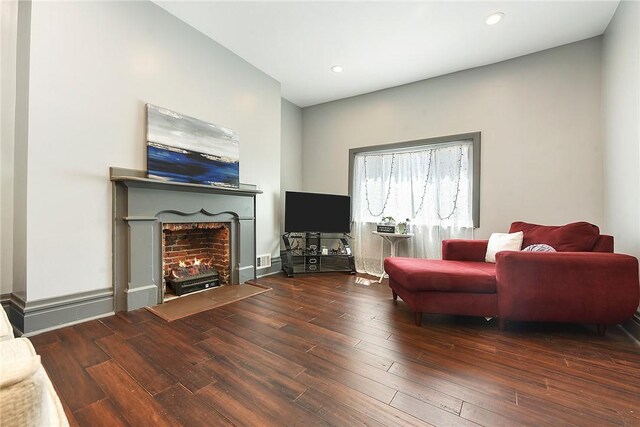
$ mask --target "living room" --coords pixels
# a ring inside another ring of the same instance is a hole
[[[473,230],[473,239],[488,239],[493,232],[507,232],[514,220],[555,226],[583,220],[600,227],[602,234],[615,236],[615,252],[640,257],[640,83],[638,35],[639,8],[637,1],[603,2],[611,13],[599,33],[499,60],[335,98],[288,100],[283,83],[153,2],[2,2],[2,174],[0,294],[17,332],[36,337],[65,325],[113,315],[115,305],[113,261],[113,191],[109,167],[146,170],[146,104],[152,104],[234,129],[240,136],[240,182],[256,185],[262,193],[255,197],[255,253],[271,256],[271,267],[256,272],[270,282],[280,276],[285,190],[349,195],[349,149],[477,132],[481,132],[480,226]],[[627,332],[639,338],[640,322],[638,314],[621,328],[611,326],[603,339],[587,328],[570,330],[573,347],[583,340],[602,352],[588,366],[626,354],[630,370],[617,372],[637,377],[638,351]],[[347,290],[351,275],[305,276],[289,304],[296,309],[340,297],[304,288],[306,281],[324,290],[334,280]],[[412,317],[402,302],[393,307],[388,286],[378,292],[375,284],[358,291],[373,309],[383,304],[383,315],[407,328],[414,327]],[[603,419],[605,410],[583,420],[576,414],[588,406],[570,406],[575,419],[547,412],[541,422],[559,417],[559,424],[638,423],[638,417],[628,413]],[[455,328],[434,320],[432,332],[426,320],[418,331],[407,329],[406,335],[421,340],[435,333],[437,343],[452,335],[451,348],[464,345]],[[491,334],[491,347],[499,340],[495,324],[463,323],[460,328],[475,331],[464,338],[477,349],[484,345],[476,337]],[[530,331],[535,341],[525,345],[545,352],[545,338],[561,347],[565,329],[544,328]],[[106,406],[101,389],[94,401],[73,407],[71,415],[90,420],[89,405],[105,414],[118,407],[114,396]],[[395,402],[417,421],[449,425],[450,418],[431,419],[406,399]],[[258,14],[270,4],[258,2],[235,6],[246,13]],[[314,393],[328,394],[338,386],[322,389],[312,374],[303,374]],[[92,354],[94,345],[72,340],[84,355]],[[512,415],[527,416],[496,404],[492,412]],[[95,339],[108,338],[103,327],[84,327],[83,332],[99,331]],[[459,408],[453,411],[461,423],[475,418]],[[496,32],[513,17],[506,2],[504,22],[490,28]],[[112,322],[135,338],[132,318],[129,324]],[[280,327],[307,330],[275,318]],[[224,334],[205,338],[224,346]],[[269,352],[283,356],[286,350],[271,344]],[[48,372],[60,393],[60,374]],[[486,3],[487,12],[477,17],[481,22],[497,5]],[[156,333],[156,322],[145,317],[142,322]],[[338,60],[327,57],[323,74]],[[105,369],[95,367],[94,378],[103,378]],[[271,315],[266,311],[254,316],[267,322]],[[291,358],[304,367],[299,353],[290,353]],[[210,317],[233,316],[233,311],[222,311]],[[61,355],[56,345],[42,352]],[[390,424],[387,418],[372,418],[380,424]],[[97,356],[92,362],[116,363]],[[624,385],[631,395],[639,389]],[[345,70],[334,79],[351,72],[346,63]],[[192,354],[198,363],[202,349]],[[298,300],[306,290],[308,301]],[[372,278],[360,273],[355,278]]]

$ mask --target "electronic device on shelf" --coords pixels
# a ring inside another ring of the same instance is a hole
[[[378,224],[376,227],[376,231],[379,233],[392,233],[390,234],[396,233],[396,225]]]
[[[305,233],[309,232],[322,233],[349,233],[351,228],[351,196],[342,195],[287,191],[285,195],[285,233]]]
[[[342,271],[355,274],[355,261],[348,244],[348,234],[351,228],[351,196],[303,192],[287,191],[285,195],[285,233],[282,237],[286,249],[281,252],[283,269],[289,277],[299,273]],[[327,244],[332,245],[337,239],[338,249],[328,249]]]
[[[300,273],[346,272],[352,274],[356,274],[354,258],[349,246],[347,233],[332,233],[326,234],[315,232],[306,232],[302,238],[297,236],[293,237],[291,233],[285,233],[282,237],[285,249],[281,253],[283,271],[290,277]],[[337,239],[339,247],[328,249],[327,244],[333,245]]]

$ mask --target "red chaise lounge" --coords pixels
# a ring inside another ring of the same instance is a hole
[[[606,325],[624,322],[636,312],[640,297],[637,259],[631,256],[613,253],[613,236],[601,235],[597,226],[584,222],[574,223],[563,226],[544,226],[515,221],[511,226],[510,233],[524,231],[523,247],[535,244],[546,244],[555,248],[558,252],[501,251],[496,256],[496,263],[485,262],[488,240],[446,240],[442,242],[442,260],[433,260],[397,257],[385,259],[384,264],[395,301],[398,296],[414,311],[416,324],[420,326],[422,313],[430,313],[498,317],[501,331],[507,321],[537,321],[591,323],[597,324],[599,333],[604,333]]]

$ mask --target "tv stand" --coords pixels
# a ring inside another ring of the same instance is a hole
[[[282,236],[285,249],[282,253],[283,266],[282,270],[290,277],[294,277],[294,274],[332,272],[347,272],[351,274],[356,274],[354,258],[348,243],[347,234],[336,234],[309,232],[303,233],[287,233]],[[339,247],[330,247],[322,243],[329,243],[335,246],[336,240]]]

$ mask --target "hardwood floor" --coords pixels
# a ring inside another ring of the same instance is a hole
[[[496,320],[447,316],[424,316],[422,328],[413,325],[413,316],[401,300],[394,306],[387,283],[369,282],[366,277],[334,274],[287,278],[280,274],[256,280],[274,290],[241,301],[169,323],[142,309],[84,323],[31,337],[62,400],[71,425],[92,426],[254,425],[417,426],[482,426],[640,425],[640,347],[617,327],[610,327],[605,337],[597,336],[595,325],[573,325],[510,323],[504,333],[498,331]]]

